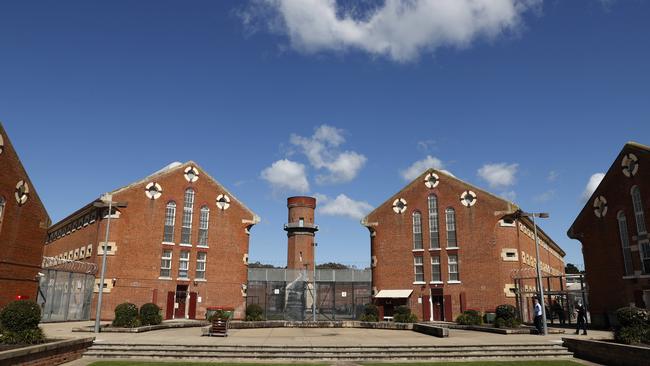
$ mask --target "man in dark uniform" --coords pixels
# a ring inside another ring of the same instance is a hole
[[[587,335],[586,320],[586,311],[584,305],[579,302],[576,304],[577,318],[577,327],[575,333],[575,334],[579,334],[581,327],[583,331],[582,335]]]

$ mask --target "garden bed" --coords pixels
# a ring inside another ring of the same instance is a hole
[[[4,350],[0,351],[0,365],[29,364],[38,364],[57,365],[75,360],[80,358],[85,350],[92,345],[94,338],[89,336],[88,338],[68,339],[67,340],[55,339],[49,340],[45,343],[34,345],[18,346],[8,350]]]
[[[601,364],[616,366],[647,366],[650,359],[650,347],[631,345],[627,345],[613,342],[610,340],[594,340],[571,338],[562,338],[563,342],[563,346],[568,348],[576,357]]]

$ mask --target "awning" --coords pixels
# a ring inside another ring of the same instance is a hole
[[[373,297],[378,298],[408,298],[411,294],[414,291],[411,289],[407,289],[403,290],[381,290]]]

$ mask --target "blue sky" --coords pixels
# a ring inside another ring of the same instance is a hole
[[[571,1],[501,0],[475,10],[467,1],[401,2],[259,1],[155,1],[25,1],[0,3],[0,116],[53,220],[58,220],[104,192],[140,179],[173,161],[195,160],[263,218],[251,234],[251,259],[283,265],[286,260],[286,236],[281,227],[286,220],[286,195],[319,194],[322,210],[318,212],[318,261],[336,261],[363,266],[369,261],[369,235],[357,218],[406,185],[405,171],[418,161],[446,169],[463,180],[511,198],[527,211],[548,211],[552,216],[541,225],[567,252],[567,261],[582,264],[579,244],[564,234],[584,203],[583,193],[592,175],[606,171],[623,144],[630,139],[650,145],[650,1]]]

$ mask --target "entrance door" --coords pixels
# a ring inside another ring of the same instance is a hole
[[[167,295],[165,320],[166,319],[173,319],[174,313],[174,304],[175,292],[171,291],[169,291]]]
[[[431,316],[430,312],[431,308],[430,297],[425,295],[422,298],[423,316],[422,320],[425,321],[430,321],[430,316]]]
[[[186,312],[187,293],[188,285],[177,285],[175,296],[175,305],[174,318],[177,319],[181,318],[185,318]]]
[[[432,296],[431,301],[432,301],[433,315],[433,320],[436,321],[443,321],[444,319],[443,297],[443,296],[439,295],[437,296]]]
[[[197,294],[196,292],[195,292],[190,292],[189,301],[189,307],[188,318],[191,319],[195,319],[196,317]]]

